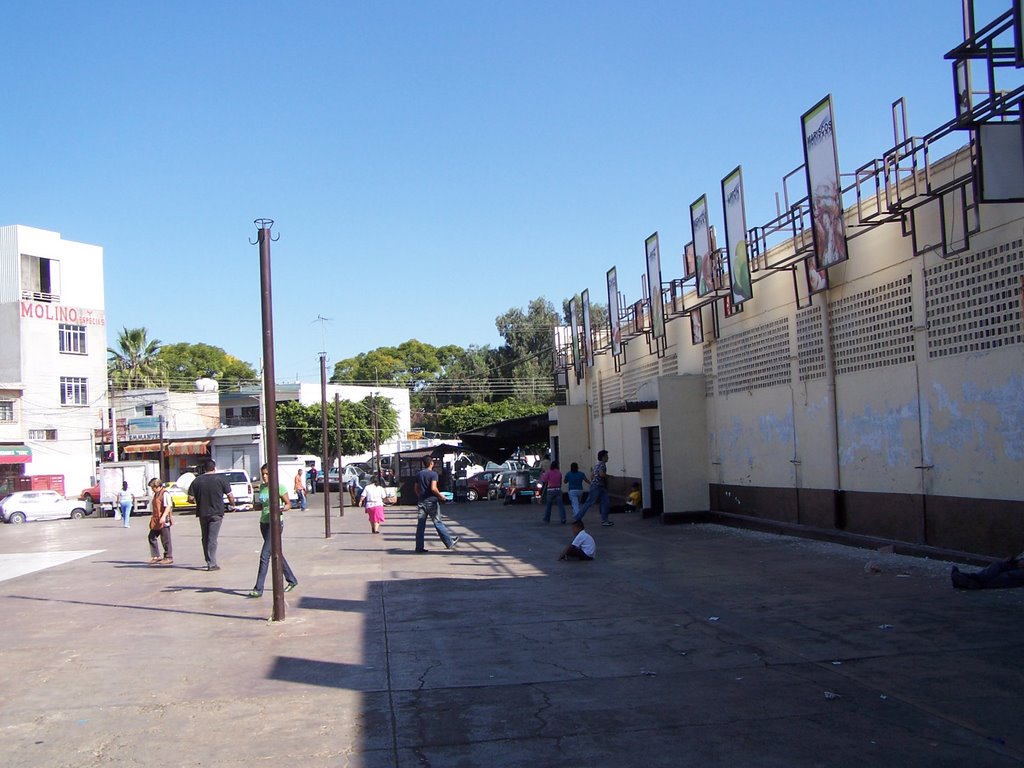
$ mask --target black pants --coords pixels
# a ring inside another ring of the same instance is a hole
[[[159,558],[159,549],[156,543],[157,539],[160,539],[163,547],[164,557],[170,559],[172,557],[171,531],[170,526],[165,526],[160,529],[148,531],[148,539],[152,558]]]
[[[223,519],[223,515],[214,515],[210,516],[201,516],[199,519],[201,530],[202,544],[204,557],[208,566],[214,566],[218,564],[216,559],[217,549],[217,540]]]

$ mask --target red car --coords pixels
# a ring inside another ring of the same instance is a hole
[[[97,484],[89,488],[83,489],[78,498],[84,502],[98,504],[100,501],[100,491],[99,482]]]
[[[493,479],[500,473],[492,471],[485,471],[473,475],[466,479],[467,487],[467,501],[475,501],[479,499],[489,499],[489,486]]]

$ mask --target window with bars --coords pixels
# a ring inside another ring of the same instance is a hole
[[[59,351],[63,354],[78,354],[82,355],[87,354],[86,339],[86,327],[82,325],[62,323],[58,325],[59,341]]]
[[[766,324],[721,340],[718,348],[716,373],[719,395],[753,390],[790,383],[791,377],[790,348],[790,318],[781,318]]]
[[[87,379],[80,377],[60,377],[60,399],[61,405],[68,406],[84,406],[89,404]]]
[[[821,308],[817,305],[797,313],[796,320],[797,326],[798,369],[800,381],[806,381],[824,377],[825,371],[824,338]]]
[[[831,302],[828,309],[831,323],[832,344],[835,362],[835,371],[838,375],[915,362],[913,331],[912,292],[912,278],[909,274],[886,284]]]
[[[34,430],[29,430],[28,435],[30,440],[49,441],[57,441],[57,429],[36,429]]]
[[[925,271],[928,353],[931,359],[991,349],[1024,342],[1022,330],[1022,294],[1024,287],[1024,241],[1018,240],[992,248],[968,254],[960,259],[947,261]]]
[[[8,399],[0,399],[0,423],[15,423],[15,401]]]

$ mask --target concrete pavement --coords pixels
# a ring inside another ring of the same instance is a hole
[[[356,766],[360,767],[545,766],[1018,766],[1024,764],[1024,590],[961,592],[949,588],[949,564],[712,525],[664,525],[632,515],[614,515],[611,529],[587,515],[599,552],[592,563],[557,562],[557,553],[570,537],[570,526],[542,524],[538,506],[505,507],[495,502],[447,505],[454,531],[464,538],[448,553],[428,527],[429,554],[413,555],[414,509],[390,507],[382,535],[371,535],[363,512],[349,508],[325,540],[321,496],[313,495],[311,510],[287,513],[285,552],[301,583],[287,598],[287,621],[270,623],[271,597],[249,599],[261,542],[255,512],[229,514],[220,533],[221,572],[203,571],[198,526],[193,516],[179,516],[174,532],[175,567],[147,567],[146,517],[126,530],[109,518],[0,526],[0,605],[4,611],[0,672],[0,724],[5,766]]]

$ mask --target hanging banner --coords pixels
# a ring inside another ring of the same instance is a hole
[[[607,273],[608,310],[611,338],[611,344],[612,354],[617,357],[622,354],[621,331],[621,319],[620,315],[616,268],[612,267]]]
[[[690,312],[691,339],[693,345],[701,345],[704,341],[704,335],[702,317],[702,308],[698,308]]]
[[[647,278],[649,293],[652,331],[654,338],[665,338],[665,315],[662,290],[661,289],[660,253],[658,232],[655,232],[645,240],[645,246],[647,266]]]
[[[752,297],[752,286],[746,236],[747,232],[745,216],[744,195],[741,166],[739,166],[722,180],[721,184],[725,221],[726,246],[731,286],[732,304],[738,305]]]
[[[684,279],[691,279],[696,277],[696,262],[694,245],[692,241],[685,245],[684,249],[683,258],[684,273],[683,274]]]
[[[571,345],[573,357],[573,370],[578,380],[582,376],[583,364],[580,348],[580,335],[578,306],[579,296],[577,295],[571,299],[570,306],[571,340]]]
[[[690,205],[691,227],[695,252],[697,292],[698,297],[702,297],[712,292],[714,286],[706,195],[703,195]]]
[[[832,102],[830,94],[802,116],[804,143],[805,169],[810,200],[815,264],[821,271],[848,259],[842,200],[837,148],[834,127]]]
[[[581,296],[583,321],[583,357],[588,368],[594,366],[594,350],[593,337],[591,331],[591,317],[590,310],[589,289],[583,291]]]

